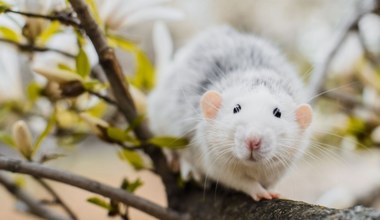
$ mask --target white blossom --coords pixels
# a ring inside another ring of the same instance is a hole
[[[142,23],[152,21],[159,20],[170,21],[174,21],[182,19],[185,15],[180,11],[172,7],[162,5],[168,2],[171,0],[115,0],[111,1],[103,0],[98,0],[98,7],[99,13],[107,28],[113,31],[124,29],[135,26]]]

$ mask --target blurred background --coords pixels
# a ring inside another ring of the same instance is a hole
[[[12,133],[12,125],[18,120],[23,120],[27,123],[37,150],[33,156],[35,162],[58,157],[45,164],[89,177],[114,186],[119,186],[124,177],[130,180],[142,179],[143,185],[134,193],[161,204],[166,204],[163,188],[159,178],[148,171],[141,171],[133,164],[118,157],[119,148],[113,144],[100,140],[101,135],[94,127],[94,120],[102,120],[114,126],[125,126],[125,122],[115,109],[97,96],[89,93],[72,94],[66,91],[64,85],[67,80],[80,78],[86,90],[107,95],[108,86],[99,72],[98,59],[90,41],[75,28],[53,21],[25,16],[17,12],[27,12],[46,15],[63,15],[73,18],[67,2],[63,0],[2,0],[0,7],[0,154],[21,159],[24,155],[15,148]],[[133,84],[132,92],[141,115],[145,112],[145,97],[154,86],[155,73],[159,75],[157,55],[165,52],[169,58],[196,34],[212,26],[228,24],[242,31],[250,32],[268,39],[282,49],[296,68],[307,85],[317,69],[324,65],[328,52],[346,25],[364,9],[372,6],[377,1],[349,0],[239,0],[235,1],[223,0],[87,0],[96,19],[106,34],[109,44],[116,48],[117,55],[127,79]],[[285,198],[338,208],[362,205],[380,208],[380,17],[379,10],[364,15],[352,26],[332,57],[320,92],[309,100],[314,103],[315,116],[312,143],[304,158],[294,167],[275,188]],[[86,201],[93,194],[61,184],[49,182],[78,215],[79,219],[108,219],[104,210]],[[35,219],[23,213],[26,208],[0,186],[0,219]],[[44,189],[28,176],[5,174],[28,192],[40,198],[49,198]],[[152,218],[132,209],[130,219],[150,219]],[[157,22],[163,22],[168,28],[164,34],[156,35]],[[149,167],[149,160],[143,155],[138,155],[144,167]],[[82,112],[91,117],[81,117]]]

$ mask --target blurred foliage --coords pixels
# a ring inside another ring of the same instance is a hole
[[[142,146],[149,144],[173,150],[185,147],[189,144],[187,139],[167,136],[155,137],[145,141],[139,141],[132,131],[145,120],[144,111],[140,111],[138,116],[133,123],[127,125],[120,118],[119,107],[115,104],[110,85],[95,71],[98,64],[97,55],[90,41],[78,27],[71,27],[56,21],[23,17],[21,22],[10,18],[10,23],[17,25],[0,25],[0,39],[11,41],[16,45],[23,46],[24,49],[17,51],[17,55],[27,58],[24,64],[31,73],[28,80],[10,83],[23,85],[23,97],[7,99],[7,96],[0,100],[0,142],[10,147],[28,160],[43,163],[66,156],[59,152],[40,152],[44,141],[49,138],[54,139],[59,147],[74,146],[89,136],[96,136],[105,143],[119,148],[116,156],[138,170],[151,168],[142,150]],[[344,120],[329,126],[323,125],[324,131],[337,134],[318,138],[339,147],[345,138],[353,138],[356,142],[357,147],[380,145],[371,135],[380,125],[380,115],[357,105],[333,100],[333,102],[324,100],[317,104],[330,117],[344,115]],[[134,97],[136,102],[145,103],[145,96],[155,85],[155,69],[149,57],[139,44],[121,32],[117,32],[101,14],[96,0],[86,0],[91,12],[105,35],[110,46],[133,56],[133,73],[125,73],[125,80],[129,82],[143,95],[138,98]],[[372,104],[380,102],[380,66],[375,66],[365,57],[361,57],[352,71],[341,74],[331,74],[325,89],[332,88],[354,97],[360,97],[364,102]],[[107,210],[110,215],[127,215],[117,202],[91,196],[87,201]],[[144,183],[139,179],[131,181],[126,178],[122,181],[121,189],[133,193]],[[19,9],[0,1],[0,16],[4,16],[9,8]],[[42,52],[33,51],[33,47],[45,48],[49,55],[42,58]],[[27,123],[12,130],[8,129],[16,122]],[[59,41],[63,35],[70,35],[75,39],[74,43],[64,38]],[[53,15],[60,12],[50,8],[44,15]],[[10,74],[27,75],[24,72]],[[352,81],[358,82],[354,86],[350,85]],[[70,7],[59,10],[70,11]],[[19,65],[20,59],[13,62]],[[179,184],[183,185],[183,181],[179,179]],[[308,63],[304,68],[310,68]]]

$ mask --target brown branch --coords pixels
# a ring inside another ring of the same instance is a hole
[[[69,206],[65,203],[55,191],[48,183],[41,179],[36,177],[33,178],[51,195],[54,199],[55,204],[59,204],[63,209],[70,217],[73,220],[77,220],[76,214],[71,210]]]
[[[7,191],[19,200],[26,204],[30,210],[31,213],[39,217],[47,219],[61,220],[68,219],[58,215],[38,201],[21,189],[4,175],[0,172],[0,184],[4,186]]]
[[[73,186],[110,198],[111,199],[125,204],[131,207],[135,208],[160,219],[183,219],[186,217],[180,215],[173,211],[160,206],[154,203],[132,194],[121,189],[112,187],[90,179],[77,175],[56,169],[51,168],[35,163],[11,159],[0,156],[0,169],[1,169],[13,172],[26,174],[37,177],[44,178],[67,184]]]
[[[22,15],[28,17],[44,19],[52,21],[58,21],[63,24],[72,26],[76,27],[80,27],[80,22],[75,18],[71,16],[71,13],[62,12],[54,14],[55,15],[45,15],[28,12],[16,11],[11,9],[7,9],[3,12],[8,13],[10,13]]]
[[[324,97],[332,99],[341,101],[349,105],[356,106],[361,106],[364,108],[374,112],[374,113],[379,114],[380,114],[380,106],[378,105],[375,104],[377,103],[371,104],[365,103],[361,98],[351,95],[343,93],[332,91],[330,91],[323,94]]]
[[[83,0],[69,0],[73,8],[80,20],[83,28],[93,44],[98,54],[100,63],[111,86],[114,96],[120,107],[121,112],[129,123],[133,123],[138,116],[134,103],[120,65],[112,48],[108,46],[106,39],[104,35],[92,16],[86,4]],[[176,176],[172,174],[167,165],[166,160],[162,152],[158,147],[150,145],[144,145],[144,151],[149,155],[153,162],[155,171],[160,175],[164,183],[167,194],[170,198],[170,194],[175,194],[178,190]],[[140,123],[134,130],[136,137],[143,142],[151,138],[152,136],[145,123]]]
[[[359,27],[356,31],[357,35],[358,35],[359,41],[364,52],[364,55],[374,68],[380,67],[380,60],[375,56],[372,53],[368,48],[364,38],[363,34],[360,30],[360,28]]]
[[[117,102],[110,98],[106,96],[92,90],[87,89],[86,91],[90,94],[95,96],[103,100],[109,104],[113,105],[119,108],[120,108]]]
[[[0,37],[0,42],[2,42],[14,45],[15,46],[20,50],[22,51],[26,51],[31,52],[31,51],[36,52],[49,52],[47,51],[55,52],[61,54],[70,58],[75,58],[76,56],[67,52],[60,50],[52,48],[42,47],[40,47],[28,44],[23,44],[7,39],[1,39]]]
[[[358,206],[347,209],[334,209],[316,205],[309,204],[302,202],[287,200],[283,199],[267,200],[256,202],[250,197],[241,193],[235,192],[221,188],[220,186],[215,190],[215,183],[207,191],[193,185],[187,185],[180,196],[175,199],[175,209],[182,212],[191,214],[192,219],[212,220],[247,219],[272,220],[277,220],[290,219],[294,220],[331,219],[339,220],[360,219],[380,219],[380,212],[374,209]]]
[[[308,94],[310,98],[315,96],[321,92],[324,86],[325,79],[326,79],[329,67],[333,59],[349,34],[350,30],[356,26],[363,16],[377,9],[378,5],[368,7],[364,7],[366,8],[361,7],[355,15],[351,15],[347,18],[347,22],[343,25],[337,33],[335,39],[332,40],[332,42],[328,48],[327,47],[321,63],[315,67],[310,80]],[[361,6],[365,5],[365,0],[364,2],[359,2],[363,5],[359,5]],[[313,102],[316,99],[312,99]]]

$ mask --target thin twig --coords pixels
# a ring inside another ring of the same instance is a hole
[[[366,42],[362,33],[360,30],[360,28],[358,28],[356,32],[360,43],[364,53],[364,55],[374,68],[380,67],[380,60],[375,56],[373,54],[368,48]]]
[[[68,0],[79,18],[83,28],[93,44],[98,54],[100,63],[111,86],[115,98],[120,107],[120,110],[128,123],[133,123],[138,116],[135,105],[129,90],[128,84],[124,78],[121,67],[112,48],[108,46],[106,38],[102,31],[92,16],[86,3],[82,0]],[[144,152],[149,155],[153,162],[155,171],[160,175],[163,181],[168,197],[175,194],[179,191],[177,184],[177,177],[170,171],[165,158],[162,152],[158,147],[151,145],[144,145]],[[136,136],[140,141],[144,142],[150,139],[152,136],[145,123],[141,123],[133,130]]]
[[[70,53],[60,50],[53,48],[41,47],[28,44],[22,44],[12,40],[0,38],[0,42],[2,42],[14,45],[15,46],[22,51],[26,51],[43,52],[49,52],[47,51],[55,52],[61,54],[70,58],[75,58],[76,56]]]
[[[4,186],[10,194],[11,194],[19,200],[26,204],[30,210],[31,213],[39,217],[47,219],[52,219],[56,220],[61,219],[61,220],[68,219],[61,216],[60,216],[48,208],[21,189],[4,175],[0,172],[0,184]]]
[[[76,215],[70,208],[60,197],[55,191],[48,183],[41,179],[36,177],[33,178],[50,194],[53,197],[55,202],[61,206],[64,210],[71,218],[72,220],[76,220],[78,219],[76,216]]]
[[[320,64],[316,66],[312,74],[309,85],[308,97],[314,97],[315,95],[320,93],[324,86],[324,84],[328,71],[328,69],[333,59],[344,42],[352,28],[355,27],[363,16],[375,10],[377,6],[373,6],[369,7],[361,8],[355,15],[351,15],[347,18],[347,22],[343,25],[337,33],[335,38],[327,49],[325,54]],[[365,4],[362,2],[363,6]]]
[[[108,103],[117,107],[120,108],[117,102],[110,98],[106,96],[92,90],[87,89],[86,91],[91,94],[103,100]]]
[[[3,12],[8,13],[12,13],[22,15],[28,17],[44,19],[52,21],[58,21],[62,23],[63,24],[72,26],[76,27],[80,27],[80,22],[75,18],[71,16],[71,13],[60,13],[53,15],[45,15],[28,12],[16,11],[11,9],[7,9]]]
[[[378,105],[369,104],[364,102],[363,101],[361,98],[350,95],[344,93],[332,91],[330,91],[323,94],[324,97],[332,99],[341,101],[347,104],[354,106],[361,106],[364,108],[374,112],[374,113],[379,114],[380,114],[380,106]]]
[[[180,215],[174,211],[160,206],[152,202],[130,193],[122,189],[112,187],[101,183],[94,180],[64,171],[48,167],[35,163],[24,161],[7,158],[0,156],[0,169],[6,170],[11,172],[27,174],[32,176],[49,179],[86,190],[109,198],[113,200],[118,201],[136,209],[140,210],[157,218],[170,220],[173,219],[184,219],[185,216]]]

